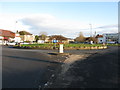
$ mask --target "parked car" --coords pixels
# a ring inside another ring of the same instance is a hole
[[[10,45],[13,46],[18,44],[15,42],[10,42],[6,43],[6,45]]]
[[[115,41],[109,41],[111,42],[106,42],[109,44],[115,44]]]
[[[29,44],[31,43],[21,42],[19,43],[22,44]]]

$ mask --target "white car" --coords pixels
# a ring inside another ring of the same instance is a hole
[[[8,45],[12,45],[12,46],[16,45],[16,42],[9,42],[5,44]]]
[[[115,44],[115,42],[113,41],[111,41],[107,43],[111,44]]]
[[[25,42],[24,42],[20,42],[20,44],[30,44]]]

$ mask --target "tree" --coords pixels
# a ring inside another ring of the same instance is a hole
[[[47,37],[47,32],[40,32],[40,36],[38,37],[42,40],[45,40]]]
[[[38,42],[39,38],[39,36],[37,34],[35,37],[35,41]]]
[[[85,37],[84,37],[82,32],[80,32],[78,37],[76,37],[75,41],[80,42],[85,42]]]

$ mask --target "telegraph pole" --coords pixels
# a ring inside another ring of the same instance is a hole
[[[15,21],[15,29],[17,32],[17,23],[19,22]]]

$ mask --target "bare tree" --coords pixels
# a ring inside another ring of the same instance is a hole
[[[40,32],[40,35],[39,36],[41,40],[45,40],[47,37],[47,32]]]
[[[85,42],[85,37],[84,37],[82,32],[80,32],[78,37],[76,37],[75,41],[80,42]]]

